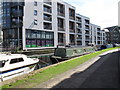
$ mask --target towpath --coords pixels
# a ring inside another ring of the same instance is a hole
[[[95,57],[95,58],[88,61],[75,68],[55,77],[48,81],[36,86],[36,87],[33,88],[54,88],[52,89],[57,88],[119,88],[120,84],[119,80],[120,80],[119,76],[120,76],[119,72],[120,68],[119,66],[120,64],[120,51],[119,51],[114,50],[107,52],[100,55],[101,56]]]

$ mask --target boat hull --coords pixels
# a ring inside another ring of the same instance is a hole
[[[0,82],[2,82],[6,80],[8,80],[21,75],[34,71],[34,70],[36,66],[36,64],[32,65],[29,65],[31,66],[17,68],[12,70],[0,72]]]

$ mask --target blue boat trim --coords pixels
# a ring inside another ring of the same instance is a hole
[[[33,63],[35,64],[32,64],[20,67],[9,70],[4,71],[0,72],[0,75],[3,74],[7,73],[21,69],[31,66],[36,64],[38,63]]]

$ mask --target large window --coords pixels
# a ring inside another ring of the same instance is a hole
[[[75,18],[75,10],[70,8],[69,9],[69,18],[74,20]]]
[[[26,30],[26,47],[30,48],[35,47],[53,47],[54,45],[54,33],[53,32],[49,32],[34,30]]]
[[[58,30],[63,31],[64,31],[64,26],[65,22],[64,24],[64,19],[58,18]]]
[[[65,16],[65,6],[61,4],[57,3],[57,9],[58,15],[63,16]]]

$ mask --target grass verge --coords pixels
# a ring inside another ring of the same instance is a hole
[[[93,53],[79,57],[71,60],[64,63],[62,63],[58,65],[51,67],[45,70],[35,74],[26,78],[22,80],[19,80],[14,83],[6,84],[8,85],[3,85],[2,88],[30,88],[35,87],[35,86],[44,82],[54,77],[67,71],[74,68],[87,61],[99,55],[100,54],[105,52],[111,50],[115,49],[120,48],[120,47],[115,47],[117,48],[111,48],[103,50]]]

